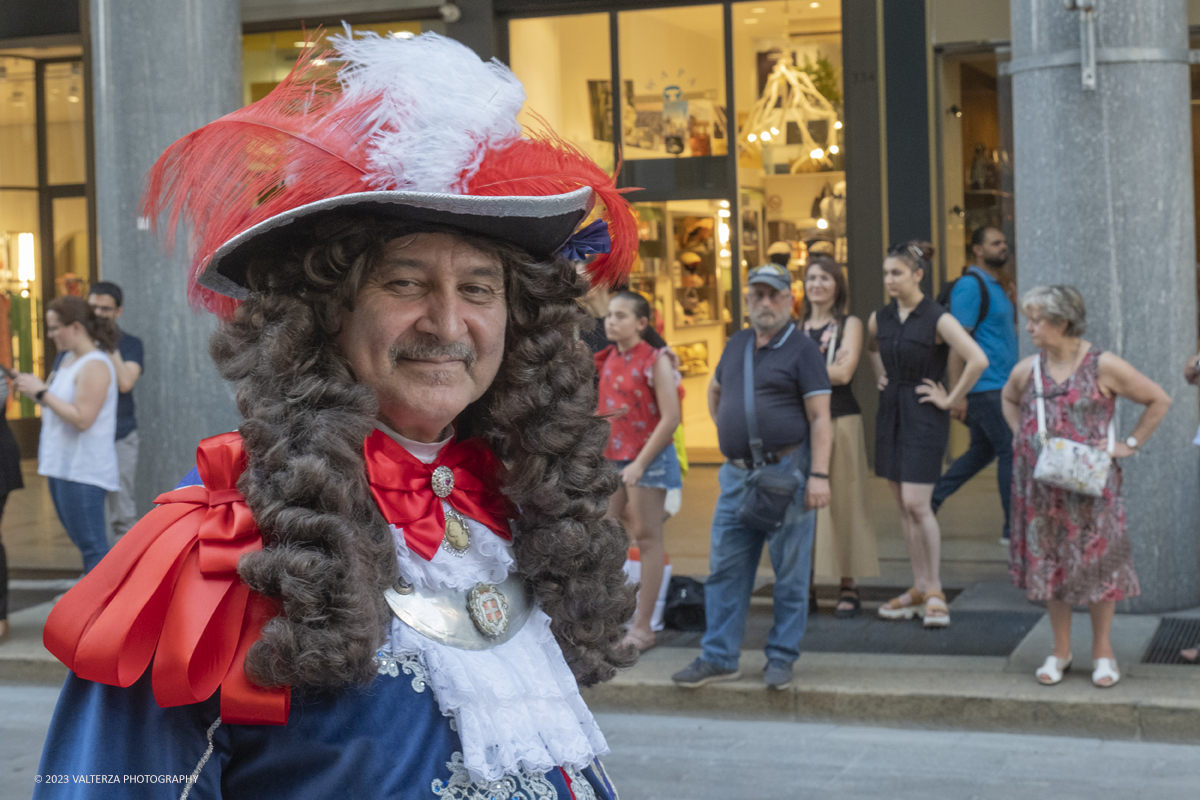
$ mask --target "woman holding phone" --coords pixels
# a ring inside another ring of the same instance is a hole
[[[120,489],[115,443],[117,391],[116,371],[106,352],[116,349],[117,332],[111,321],[97,317],[83,298],[65,295],[50,302],[46,312],[46,332],[60,351],[68,352],[58,369],[44,381],[32,374],[22,373],[16,379],[17,390],[42,405],[42,426],[39,447],[39,474],[48,477],[51,496],[59,519],[82,554],[84,573],[90,571],[108,551],[104,511],[106,492]]]

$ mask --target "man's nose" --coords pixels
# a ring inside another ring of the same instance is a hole
[[[424,310],[414,326],[419,332],[434,336],[441,342],[452,342],[463,338],[467,329],[464,317],[465,304],[453,287],[439,287],[426,296]]]

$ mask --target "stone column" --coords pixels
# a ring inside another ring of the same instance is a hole
[[[182,246],[173,253],[164,253],[156,237],[138,225],[138,205],[146,172],[172,141],[242,105],[239,2],[235,0],[91,0],[87,7],[94,110],[97,219],[101,278],[119,283],[126,297],[121,325],[145,343],[146,369],[134,390],[140,439],[137,490],[139,511],[146,512],[156,494],[171,488],[194,466],[196,445],[202,438],[237,428],[238,421],[231,387],[219,378],[208,354],[208,341],[216,322],[209,314],[192,311],[186,300],[188,261]]]
[[[1021,290],[1048,283],[1073,284],[1084,294],[1088,310],[1087,339],[1123,358],[1164,387],[1175,401],[1170,413],[1145,448],[1124,463],[1124,497],[1142,596],[1120,607],[1125,611],[1158,612],[1200,605],[1197,522],[1200,517],[1200,460],[1191,442],[1198,421],[1197,392],[1182,381],[1183,362],[1196,351],[1197,319],[1187,17],[1185,0],[1097,0],[1094,16],[1097,64],[1096,89],[1082,87],[1080,58],[1080,11],[1067,11],[1062,0],[1011,0],[1018,278]],[[1121,400],[1118,407],[1118,436],[1128,436],[1141,408]]]

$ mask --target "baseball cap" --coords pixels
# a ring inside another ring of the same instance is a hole
[[[747,285],[758,283],[767,284],[780,291],[789,291],[791,287],[791,275],[786,268],[772,262],[769,262],[751,270],[747,278]]]

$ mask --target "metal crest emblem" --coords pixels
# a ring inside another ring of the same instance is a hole
[[[478,584],[467,594],[467,610],[472,621],[479,632],[490,638],[498,637],[507,630],[509,622],[508,602],[497,586],[490,584]]]
[[[454,486],[454,475],[450,468],[443,466],[438,466],[433,472],[431,479],[432,490],[437,497],[444,498],[450,495]]]

